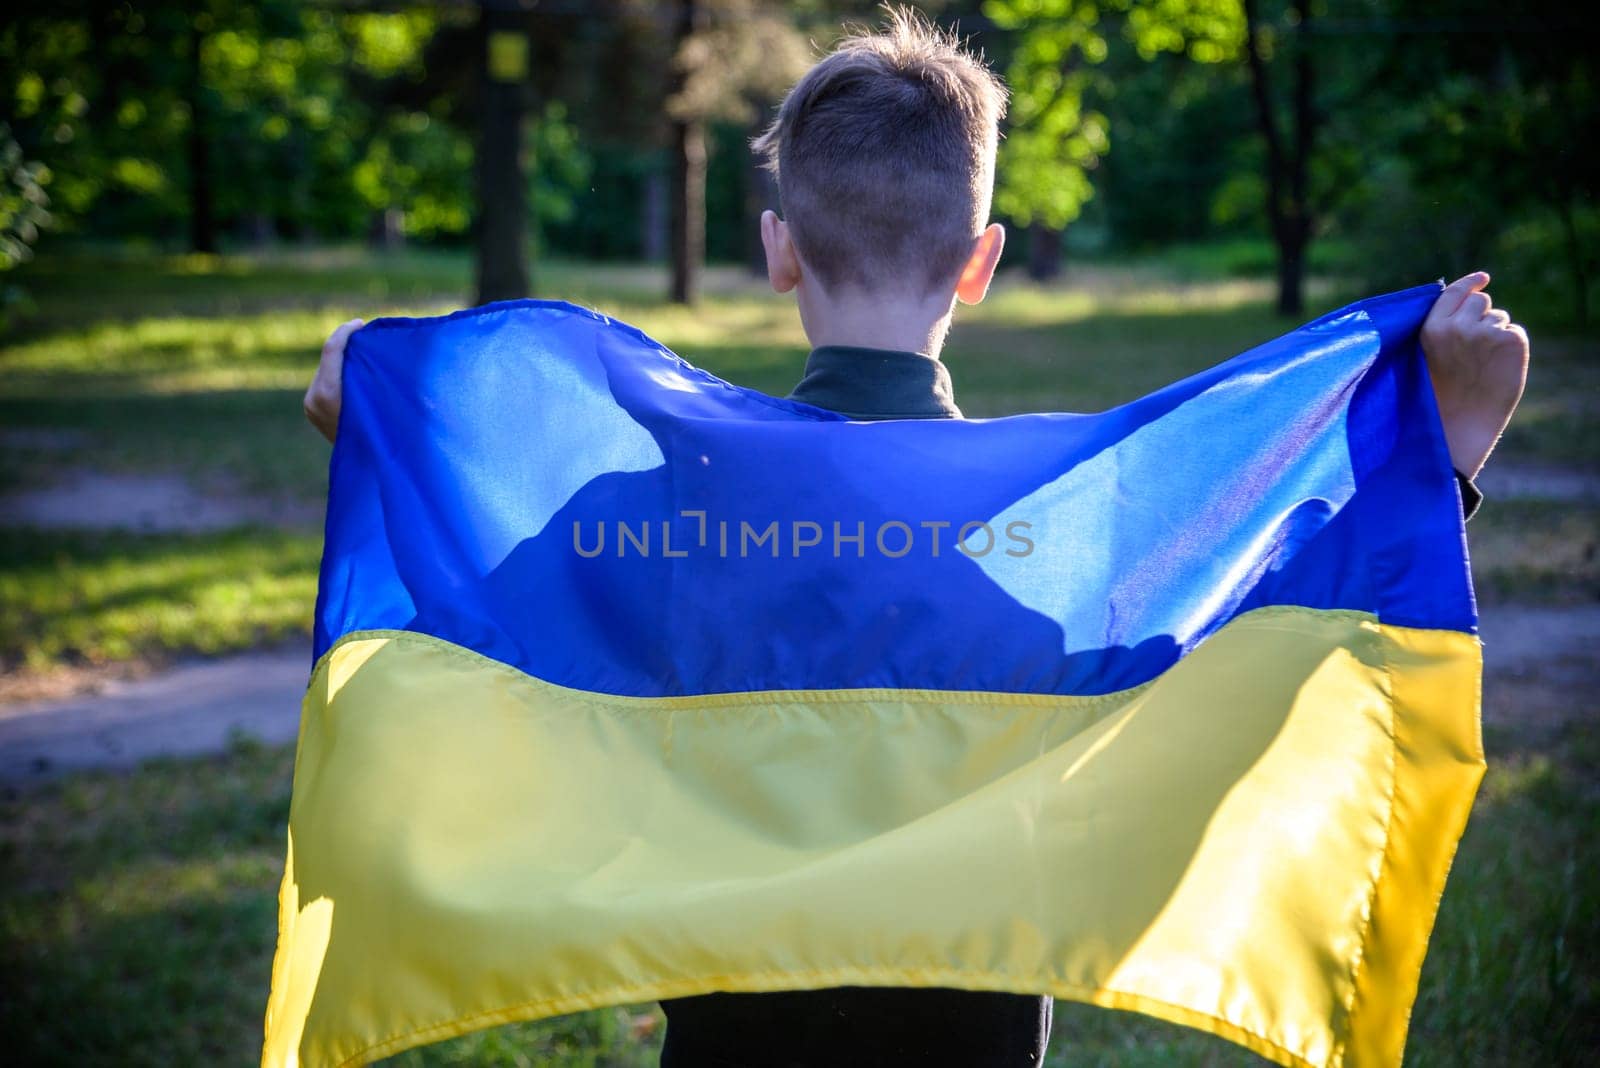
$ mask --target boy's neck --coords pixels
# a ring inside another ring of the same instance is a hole
[[[938,359],[948,330],[954,303],[954,293],[922,296],[899,293],[869,293],[850,288],[831,295],[807,278],[795,288],[804,329],[813,347],[837,346],[860,347],[915,352]]]

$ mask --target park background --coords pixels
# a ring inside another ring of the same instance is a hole
[[[130,692],[196,666],[239,674],[286,662],[304,672],[328,453],[299,410],[323,337],[344,318],[423,314],[524,294],[577,301],[636,324],[696,364],[741,384],[781,394],[797,379],[807,350],[791,301],[771,295],[758,271],[755,220],[775,192],[746,149],[786,87],[846,21],[878,18],[870,3],[707,0],[491,3],[12,0],[0,16],[0,756],[23,731],[115,714]],[[1486,637],[1485,739],[1491,767],[1447,889],[1415,1012],[1408,1061],[1420,1065],[1584,1063],[1600,1045],[1600,880],[1591,846],[1600,831],[1600,666],[1600,346],[1594,335],[1600,112],[1590,25],[1574,4],[1358,0],[955,0],[917,5],[979,47],[1013,87],[994,204],[1011,237],[991,300],[959,313],[946,357],[967,414],[1104,409],[1191,373],[1356,296],[1483,268],[1533,340],[1534,365],[1522,411],[1480,481],[1489,499],[1469,530]],[[99,753],[100,771],[33,759],[0,780],[0,1046],[11,1064],[244,1064],[256,1058],[275,928],[293,745],[241,732],[214,754]],[[633,1006],[487,1032],[394,1058],[405,1065],[650,1065],[662,1027],[654,1006]],[[1059,1004],[1051,1065],[1238,1064],[1256,1060],[1218,1041],[1130,1015]]]

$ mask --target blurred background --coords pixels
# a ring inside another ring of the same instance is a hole
[[[739,383],[781,395],[798,380],[807,349],[792,303],[766,288],[755,221],[777,196],[747,148],[791,82],[852,23],[879,19],[872,3],[738,0],[541,0],[533,2],[11,0],[0,14],[0,1036],[14,1064],[245,1064],[257,1056],[317,564],[327,451],[299,410],[323,337],[344,318],[421,314],[527,295],[576,301],[636,324],[694,363]],[[1447,890],[1412,1026],[1412,1064],[1580,1064],[1600,1048],[1600,880],[1591,845],[1600,829],[1600,734],[1594,719],[1600,633],[1600,252],[1600,111],[1592,18],[1570,3],[1384,0],[934,0],[915,5],[979,49],[1012,86],[994,205],[1010,236],[992,298],[959,314],[945,357],[968,415],[1106,408],[1176,380],[1355,297],[1479,269],[1533,338],[1534,370],[1518,417],[1479,482],[1489,500],[1468,528],[1486,641],[1485,737],[1492,767]],[[408,1065],[651,1065],[662,1025],[654,1006],[634,1006],[483,1033],[394,1059]],[[1130,1015],[1059,1005],[1051,1064],[1232,1064],[1256,1060],[1221,1043]]]

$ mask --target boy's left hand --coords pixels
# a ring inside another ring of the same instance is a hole
[[[325,343],[321,352],[318,368],[304,398],[303,407],[308,420],[331,443],[335,441],[342,404],[342,365],[349,336],[364,325],[363,319],[353,319],[342,324],[334,330]]]
[[[1454,281],[1440,293],[1421,329],[1421,338],[1453,466],[1469,478],[1476,477],[1505,427],[1523,393],[1529,358],[1529,343],[1526,331],[1503,310],[1493,308],[1485,288],[1491,279],[1487,273],[1479,271]]]

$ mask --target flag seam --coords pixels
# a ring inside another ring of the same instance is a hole
[[[987,690],[951,690],[922,687],[874,687],[722,691],[699,694],[632,695],[585,689],[543,679],[512,665],[433,634],[418,631],[378,628],[347,631],[334,641],[313,665],[311,683],[329,658],[341,647],[352,642],[380,640],[415,641],[477,666],[487,665],[564,693],[570,693],[623,710],[676,709],[705,710],[776,704],[858,703],[875,700],[903,700],[908,697],[932,697],[948,703],[1006,707],[1029,706],[1050,708],[1065,700],[1088,706],[1123,702],[1156,684],[1161,675],[1129,688],[1098,694],[1049,693]],[[1229,625],[1243,620],[1264,621],[1279,617],[1346,618],[1376,627],[1380,620],[1371,612],[1353,609],[1321,609],[1292,605],[1267,605],[1241,613],[1228,621]],[[1213,636],[1209,635],[1179,659],[1180,663]]]
[[[1386,875],[1391,866],[1393,835],[1396,815],[1399,780],[1399,730],[1395,688],[1389,642],[1380,640],[1382,656],[1382,675],[1388,712],[1388,780],[1384,797],[1386,808],[1382,847],[1378,855],[1377,871],[1373,873],[1369,890],[1362,911],[1361,937],[1350,967],[1350,989],[1342,1005],[1342,1032],[1330,1054],[1328,1065],[1333,1068],[1344,1064],[1353,1030],[1353,1021],[1361,991],[1360,983],[1375,926],[1376,903]]]

